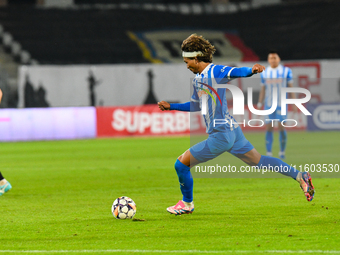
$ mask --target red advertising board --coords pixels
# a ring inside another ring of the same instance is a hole
[[[169,135],[190,134],[190,123],[189,118],[190,114],[186,112],[174,111],[166,111],[164,112],[160,111],[157,105],[145,105],[141,106],[117,107],[97,107],[97,137],[120,136],[128,136],[137,135],[141,136],[146,135],[148,136],[153,135]]]
[[[177,111],[160,111],[157,105],[144,105],[140,106],[116,107],[96,107],[97,119],[97,136],[100,137],[123,136],[141,136],[164,135],[179,135],[205,132],[205,124],[200,112],[192,113]],[[241,116],[234,116],[238,122],[243,131],[265,131],[265,126],[264,121],[265,117],[254,116],[246,106],[245,108],[245,114]],[[284,123],[287,125],[287,130],[306,130],[307,119],[305,115],[300,112],[295,114],[291,111],[288,111],[287,119],[292,119],[296,121],[288,121]],[[289,127],[289,126],[297,125],[294,127]]]

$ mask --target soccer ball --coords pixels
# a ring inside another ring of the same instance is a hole
[[[111,210],[113,215],[116,219],[132,219],[134,216],[136,212],[136,205],[134,201],[131,198],[124,196],[117,198],[113,203]]]

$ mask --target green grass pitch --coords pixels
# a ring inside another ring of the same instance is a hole
[[[174,204],[181,198],[177,176],[173,167],[176,158],[190,146],[190,137],[136,138],[40,142],[1,143],[1,173],[11,182],[13,189],[1,197],[1,218],[0,253],[19,253],[24,254],[67,253],[106,254],[110,253],[127,254],[154,254],[158,253],[171,254],[231,254],[238,253],[251,254],[266,253],[285,254],[304,254],[307,249],[312,254],[326,253],[340,253],[340,179],[315,178],[316,195],[312,202],[307,202],[297,182],[287,178],[241,178],[237,179],[223,178],[202,178],[194,180],[195,212],[191,215],[174,216],[166,212],[166,208]],[[316,133],[288,132],[287,163],[293,164],[316,163],[339,164],[339,132]],[[123,195],[131,197],[137,203],[137,213],[135,217],[146,221],[116,220],[111,213],[111,205],[116,198]],[[264,133],[246,133],[246,136],[261,154],[265,152]],[[233,165],[241,166],[242,162],[226,153]],[[274,155],[278,153],[278,133],[275,134]]]

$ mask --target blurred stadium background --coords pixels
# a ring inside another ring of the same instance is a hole
[[[205,0],[187,1],[165,0],[128,1],[108,0],[1,0],[0,5],[0,87],[4,92],[0,128],[2,141],[89,138],[101,136],[162,135],[189,133],[189,125],[181,124],[188,121],[187,115],[182,113],[160,114],[153,105],[159,100],[174,102],[187,102],[190,96],[190,80],[193,76],[182,63],[180,47],[182,40],[192,33],[202,34],[216,46],[217,52],[214,57],[214,63],[241,66],[252,66],[256,61],[266,65],[267,51],[274,48],[279,51],[284,64],[292,68],[296,86],[304,87],[313,93],[308,109],[318,114],[308,118],[300,113],[297,130],[338,130],[340,126],[339,108],[340,96],[340,34],[336,32],[340,25],[340,20],[337,15],[340,5],[339,1],[245,0]],[[260,87],[258,78],[234,81],[246,94],[248,86],[253,86],[254,100],[256,104]],[[245,120],[251,118],[250,112],[246,112]]]
[[[308,89],[313,96],[306,106],[313,115],[308,117],[300,112],[296,115],[290,110],[288,115],[298,121],[298,127],[288,128],[287,162],[301,169],[312,164],[339,165],[340,97],[340,1],[333,0],[74,0],[0,0],[0,88],[5,92],[0,107],[0,170],[14,188],[1,197],[1,228],[0,253],[40,254],[61,253],[129,254],[134,253],[152,254],[159,253],[207,254],[260,253],[276,254],[339,253],[339,178],[314,178],[313,182],[317,190],[315,199],[308,203],[296,183],[287,178],[219,178],[195,178],[195,214],[176,217],[166,213],[165,209],[180,200],[177,177],[173,165],[177,157],[190,146],[190,131],[204,130],[202,123],[189,126],[189,114],[182,112],[160,112],[156,101],[185,102],[190,98],[190,81],[194,76],[186,67],[181,56],[180,43],[192,33],[202,34],[217,47],[213,63],[237,66],[251,66],[255,63],[266,64],[268,50],[273,48],[278,50],[285,65],[292,68],[294,79],[294,85]],[[131,197],[137,204],[137,221],[114,220],[110,210],[113,200],[122,195]],[[265,154],[265,141],[264,128],[245,126],[246,136],[261,154]],[[247,88],[252,87],[256,105],[260,86],[260,78],[256,76],[248,79],[238,79],[231,82],[244,91],[246,101]],[[227,163],[237,167],[243,166],[243,162],[226,154]],[[246,108],[244,119],[259,119]],[[277,156],[279,140],[275,138],[273,153]],[[92,139],[107,136],[111,139]],[[231,94],[228,102],[232,108]]]

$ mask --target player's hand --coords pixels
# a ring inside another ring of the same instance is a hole
[[[255,64],[252,68],[252,73],[254,74],[263,72],[265,69],[265,67],[259,64]]]
[[[165,111],[166,110],[170,110],[170,104],[168,102],[162,101],[160,102],[158,102],[158,108],[159,106],[160,110]]]
[[[3,94],[2,90],[0,88],[0,104],[1,102],[1,101]]]

